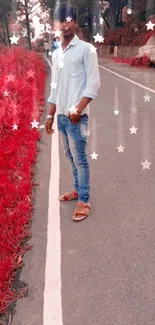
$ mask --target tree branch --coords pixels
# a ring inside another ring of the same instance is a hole
[[[5,40],[0,34],[0,37],[3,41],[5,44]]]
[[[32,14],[41,7],[41,4],[39,4],[39,7],[35,9],[33,9],[35,10],[31,12],[32,8],[30,10],[28,13],[30,16]]]

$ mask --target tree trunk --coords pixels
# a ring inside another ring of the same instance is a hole
[[[30,29],[29,19],[28,8],[28,0],[25,0],[25,9],[26,23],[27,34],[28,44],[29,50],[32,50],[31,38]]]
[[[121,22],[121,6],[118,6],[117,8],[116,21],[116,27],[119,27]]]
[[[108,28],[110,29],[110,27],[109,23],[107,19],[104,15],[103,13],[102,17],[104,20]]]
[[[0,39],[2,40],[5,45],[6,45],[5,39],[0,35]]]
[[[93,39],[93,33],[92,18],[93,18],[90,10],[89,9],[88,18],[88,31],[89,29],[88,36],[88,42],[91,42]]]
[[[10,49],[11,47],[10,35],[9,30],[8,17],[6,13],[5,18],[5,23],[7,36],[9,47]]]

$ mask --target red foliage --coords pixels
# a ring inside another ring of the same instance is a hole
[[[130,64],[131,60],[132,59],[119,58],[111,57],[111,59],[115,61],[117,63],[119,63]]]
[[[104,45],[114,45],[127,46],[131,45],[136,46],[141,46],[145,45],[148,40],[151,36],[155,34],[155,30],[148,30],[147,32],[146,22],[141,22],[137,20],[131,20],[133,19],[129,20],[128,21],[123,28],[117,28],[113,30],[108,30],[106,33],[105,38]],[[155,19],[151,19],[152,23],[155,23]],[[138,31],[135,30],[136,26],[138,29]]]
[[[122,58],[113,58],[115,57],[111,58],[117,63],[120,63],[127,64],[134,67],[142,68],[146,68],[150,67],[151,62],[149,58],[146,56],[142,56],[144,57],[135,57],[126,59]]]
[[[37,129],[32,127],[30,123],[35,119],[40,122],[40,106],[44,104],[44,94],[46,75],[46,71],[44,63],[40,56],[33,52],[29,52],[17,47],[10,49],[0,49],[0,67],[1,71],[0,80],[0,181],[0,275],[0,313],[4,313],[11,302],[15,301],[24,294],[25,290],[13,291],[13,283],[17,268],[21,265],[23,255],[30,247],[26,246],[23,242],[29,234],[28,230],[33,211],[32,200],[32,188],[37,185],[33,183],[33,165],[35,162],[37,154],[37,141],[41,138]],[[16,77],[8,82],[7,78],[10,73]],[[34,71],[34,77],[27,75],[28,70]],[[16,130],[12,129],[13,124],[17,124],[20,127]],[[3,96],[6,89],[10,95]]]
[[[144,45],[145,45],[152,35],[155,35],[155,31],[151,30],[148,31],[143,33],[139,33],[141,34],[135,38],[131,44],[133,46],[140,46],[140,47]]]
[[[145,56],[141,57],[133,57],[130,62],[130,66],[140,67],[143,68],[147,68],[149,67],[151,62],[150,61],[149,57]]]

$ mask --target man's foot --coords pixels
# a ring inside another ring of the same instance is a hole
[[[73,215],[72,220],[76,221],[80,221],[86,218],[89,214],[89,213],[91,206],[89,203],[82,202],[78,202],[77,204],[77,208],[75,210]]]
[[[76,200],[78,199],[78,193],[74,190],[71,192],[67,192],[59,197],[60,202],[61,201],[65,201]]]

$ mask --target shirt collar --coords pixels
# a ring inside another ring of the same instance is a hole
[[[75,35],[68,45],[67,47],[69,47],[73,45],[74,47],[76,45],[79,39],[79,38],[75,33]],[[60,46],[62,47],[62,39],[60,42]]]

